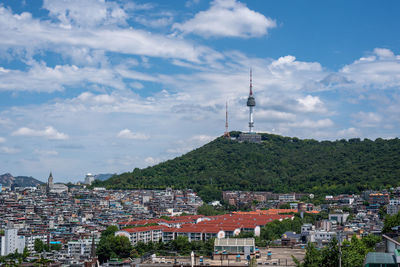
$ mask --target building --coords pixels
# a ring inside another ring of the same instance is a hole
[[[313,231],[309,231],[308,240],[308,242],[316,243],[320,246],[324,244],[326,244],[330,242],[332,238],[336,237],[337,233],[333,231],[317,230],[311,230]]]
[[[368,202],[373,205],[377,204],[378,205],[383,206],[389,204],[390,198],[389,194],[387,193],[371,193],[370,195],[369,193],[369,198]]]
[[[93,254],[93,243],[98,244],[100,240],[98,239],[93,240],[92,238],[87,238],[85,239],[81,239],[74,241],[70,241],[67,243],[68,251],[68,255],[74,257],[78,257],[83,256],[87,258],[91,257]]]
[[[86,174],[84,183],[88,185],[90,185],[94,182],[95,178],[95,176],[93,174],[89,173],[87,174]]]
[[[254,108],[256,105],[255,98],[253,94],[252,85],[252,70],[250,70],[250,87],[249,94],[247,102],[247,106],[249,107],[249,124],[248,122],[249,128],[249,132],[247,133],[241,133],[238,140],[241,142],[261,143],[261,136],[254,132]]]
[[[25,247],[31,252],[35,251],[34,250],[34,244],[36,239],[40,239],[45,245],[47,243],[48,237],[46,234],[31,234],[29,235],[25,235]]]
[[[350,216],[349,215],[348,213],[332,213],[334,214],[329,214],[329,220],[337,221],[339,224],[343,224],[348,220],[346,219]]]
[[[146,226],[124,229],[116,232],[115,235],[120,235],[128,237],[132,244],[135,245],[139,242],[158,242],[161,240],[164,242],[175,240],[178,236],[183,236],[187,237],[189,241],[205,241],[214,238],[224,238],[236,236],[242,232],[251,232],[256,236],[260,236],[260,227],[261,227],[275,220],[293,219],[294,215],[268,214],[248,214],[236,213],[234,214],[228,214],[209,217],[198,215],[181,216],[177,218],[167,221],[160,219],[155,219],[142,221],[130,222],[129,225],[134,225],[157,224],[159,225]]]
[[[392,215],[397,214],[400,210],[400,199],[390,199],[389,204],[388,206],[387,204],[387,214]]]
[[[23,236],[19,236],[18,233],[18,229],[14,228],[6,228],[4,232],[4,236],[0,236],[0,246],[1,256],[5,256],[11,253],[13,253],[17,250],[20,254],[24,251],[25,245],[25,237]]]
[[[383,266],[388,267],[395,267],[399,266],[400,262],[400,254],[398,250],[397,250],[393,253],[372,252],[368,253],[364,262],[364,267],[379,267]]]
[[[68,188],[66,185],[59,183],[54,184],[53,181],[53,177],[51,171],[50,174],[48,178],[47,187],[47,193],[51,193],[60,194],[66,192],[68,192]]]
[[[220,238],[222,239],[217,238],[214,242],[214,250],[213,259],[216,260],[232,259],[237,260],[237,258],[246,259],[248,255],[251,257],[255,255],[256,250],[255,249],[255,242],[254,238]]]
[[[279,195],[279,201],[284,202],[291,202],[296,200],[296,197],[294,193],[292,194],[285,194]]]
[[[155,226],[147,226],[141,227],[129,228],[119,231],[118,231],[114,234],[117,236],[126,236],[131,242],[134,247],[138,242],[148,243],[149,242],[158,242],[163,239],[163,231],[168,228],[168,227],[161,225],[157,225]]]

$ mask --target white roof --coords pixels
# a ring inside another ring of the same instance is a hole
[[[255,246],[255,239],[253,238],[223,238],[219,239],[215,239],[215,241],[214,245],[217,246]]]

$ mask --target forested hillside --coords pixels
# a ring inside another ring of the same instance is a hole
[[[362,140],[358,139],[331,141],[304,140],[268,134],[262,134],[262,144],[244,143],[226,139],[221,137],[203,146],[184,155],[145,169],[135,169],[131,172],[114,176],[104,182],[97,181],[95,185],[114,189],[121,188],[129,189],[138,188],[191,188],[204,195],[210,196],[217,195],[222,190],[250,190],[259,191],[325,193],[330,194],[359,192],[369,188],[379,188],[400,185],[400,142],[399,138],[388,140],[378,138],[374,141],[366,139]],[[232,136],[237,136],[239,132],[232,132]]]

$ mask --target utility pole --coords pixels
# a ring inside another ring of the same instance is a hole
[[[341,255],[342,257],[341,252],[341,238],[340,231],[338,231],[338,237],[339,241],[338,239],[339,245],[339,267],[343,266],[342,265],[342,261],[341,257],[342,259]]]

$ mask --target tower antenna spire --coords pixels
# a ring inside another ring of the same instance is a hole
[[[247,105],[249,108],[249,133],[253,133],[254,126],[253,113],[254,108],[256,104],[255,99],[253,95],[252,86],[252,70],[250,67],[250,89],[249,96],[247,101]]]
[[[225,130],[224,137],[229,138],[230,138],[230,134],[228,130],[228,105],[226,100],[226,117],[225,126]]]
[[[249,95],[252,96],[253,95],[252,88],[252,68],[250,68],[250,91]]]

